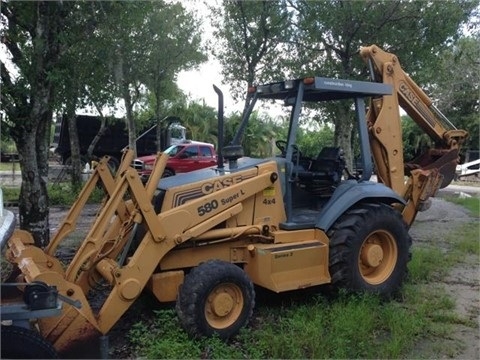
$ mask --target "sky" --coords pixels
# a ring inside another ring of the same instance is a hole
[[[242,104],[235,103],[229,93],[229,86],[222,84],[221,66],[219,62],[209,54],[209,60],[196,69],[189,71],[182,71],[177,78],[177,85],[193,100],[204,100],[206,104],[216,109],[218,108],[218,97],[213,88],[214,84],[223,92],[224,98],[224,109],[226,113],[237,111],[241,111],[243,108]],[[201,0],[182,1],[182,4],[187,10],[197,14],[199,19],[202,23],[201,27],[202,31],[202,37],[204,41],[212,40],[214,28],[213,29],[209,19],[207,7],[205,2],[208,2],[210,6],[214,5],[219,6],[218,1],[214,0],[203,1]]]
[[[181,90],[193,100],[205,101],[206,104],[216,109],[218,108],[218,97],[212,86],[215,85],[223,92],[224,98],[224,109],[226,113],[229,113],[236,110],[241,110],[243,104],[236,104],[233,100],[229,93],[229,86],[222,84],[222,76],[220,73],[221,66],[218,61],[212,59],[201,65],[198,69],[189,71],[182,71],[177,78],[177,84]]]

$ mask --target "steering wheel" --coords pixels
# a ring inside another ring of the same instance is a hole
[[[284,158],[286,155],[287,141],[283,140],[279,140],[275,141],[275,143],[276,147],[281,151],[281,154]]]
[[[281,151],[281,156],[284,157],[286,156],[287,142],[288,141],[282,140],[277,140],[275,143],[276,147]],[[293,145],[293,147],[292,158],[294,162],[301,159],[303,156],[299,149],[297,145]]]

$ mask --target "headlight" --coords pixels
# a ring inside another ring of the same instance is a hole
[[[154,165],[153,163],[144,163],[144,169],[146,170],[153,171]]]

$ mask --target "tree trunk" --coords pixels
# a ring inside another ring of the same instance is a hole
[[[19,200],[20,228],[25,230],[31,233],[37,246],[44,247],[49,244],[49,214],[48,197],[45,178],[40,173],[39,169],[42,168],[39,164],[37,155],[36,132],[36,126],[32,131],[23,133],[23,141],[17,142],[17,150],[19,151],[22,176],[22,181]]]
[[[78,92],[74,84],[71,84],[70,95],[67,100],[65,115],[69,134],[70,152],[70,159],[69,164],[71,167],[71,179],[72,189],[77,189],[81,186],[82,180],[81,176],[83,168],[81,157],[80,145],[77,126],[76,109],[77,100],[78,96]]]
[[[334,144],[339,147],[343,149],[346,163],[347,167],[350,171],[353,169],[353,159],[351,141],[352,127],[353,129],[352,119],[350,115],[350,111],[347,105],[339,104],[335,116],[336,121],[335,121]]]
[[[39,122],[36,134],[36,151],[38,159],[38,167],[40,176],[44,179],[45,183],[48,183],[48,171],[49,167],[48,160],[49,156],[48,156],[50,140],[51,126],[53,114],[53,111],[49,110],[44,113],[40,122]]]
[[[128,86],[128,84],[123,84],[123,96],[126,112],[126,123],[128,130],[129,148],[134,151],[135,158],[137,154],[136,145],[136,129],[134,120],[133,115],[133,105],[132,100]]]
[[[15,139],[20,158],[20,163],[22,174],[22,182],[19,201],[20,223],[21,228],[31,233],[37,246],[44,247],[49,243],[49,211],[48,196],[46,184],[48,175],[48,143],[47,134],[52,121],[53,93],[53,83],[49,71],[54,67],[60,51],[58,44],[59,38],[58,34],[63,16],[61,3],[47,2],[37,2],[37,9],[35,26],[32,35],[33,50],[32,59],[32,69],[31,88],[28,101],[21,104],[24,108],[27,103],[29,116],[15,121],[25,121],[17,126],[20,131]]]
[[[100,127],[97,134],[95,136],[92,141],[89,145],[87,151],[87,157],[88,159],[92,159],[93,155],[93,150],[94,152],[95,147],[100,140],[101,138],[104,134],[107,128],[106,125],[106,118],[103,114],[100,107],[96,103],[95,106],[100,115],[101,123]]]
[[[161,101],[161,87],[163,79],[162,72],[159,68],[156,72],[157,76],[154,76],[154,82],[153,89],[154,87],[155,105],[155,109],[156,126],[156,131],[157,153],[162,151],[171,144],[168,143],[167,136],[165,136],[167,130],[168,124],[165,124],[163,121]]]
[[[71,166],[71,183],[73,189],[77,189],[81,186],[82,178],[81,180],[82,166],[79,139],[78,135],[77,122],[76,116],[74,111],[68,111],[65,115],[68,127],[69,133],[69,139],[71,152],[70,153],[70,161],[69,165]]]

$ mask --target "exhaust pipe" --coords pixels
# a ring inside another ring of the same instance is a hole
[[[217,137],[218,141],[217,158],[217,164],[218,168],[223,169],[224,167],[223,157],[224,129],[224,103],[223,94],[221,90],[217,86],[213,85],[214,90],[218,96],[218,133]]]

